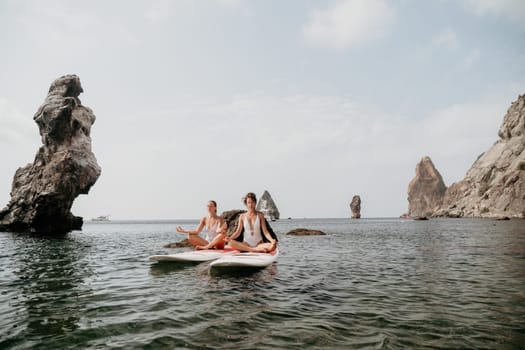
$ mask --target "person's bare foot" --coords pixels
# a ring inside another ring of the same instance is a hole
[[[194,248],[197,250],[206,250],[209,249],[205,246],[201,246],[199,245]]]

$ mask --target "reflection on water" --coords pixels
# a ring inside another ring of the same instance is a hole
[[[83,308],[82,297],[90,292],[89,287],[84,281],[90,274],[90,269],[82,258],[89,252],[89,247],[68,237],[57,238],[32,236],[28,237],[11,234],[9,250],[13,253],[3,260],[3,266],[7,271],[11,269],[14,279],[10,281],[2,280],[2,287],[7,289],[10,297],[6,311],[2,308],[5,325],[14,336],[6,345],[10,343],[15,344],[24,339],[54,337],[59,337],[79,327],[79,322]]]
[[[242,277],[244,282],[255,281],[268,282],[272,280],[277,273],[277,268],[278,262],[263,269],[257,268],[244,268],[240,267],[238,268],[216,269],[210,269],[209,266],[206,269],[206,273],[214,277],[222,278],[235,281],[239,281],[239,277]]]
[[[280,238],[280,255],[277,263],[265,269],[248,271],[210,272],[208,264],[151,263],[148,255],[175,252],[161,247],[166,243],[177,239],[174,229],[178,222],[127,222],[87,223],[83,233],[75,232],[60,240],[0,233],[0,348],[30,349],[77,348],[210,348],[218,349],[391,348],[478,348],[511,349],[523,347],[525,338],[525,222],[518,220],[503,222],[488,220],[432,220],[428,221],[319,219],[315,220],[285,220],[272,223]],[[327,232],[327,236],[309,237],[289,237],[281,234],[295,227],[309,227]]]
[[[192,262],[178,262],[172,261],[174,262],[164,262],[152,263],[149,270],[151,275],[159,277],[168,274],[177,272],[181,270],[194,267],[199,264]]]

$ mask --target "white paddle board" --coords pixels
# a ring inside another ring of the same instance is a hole
[[[268,266],[274,262],[277,258],[279,253],[277,248],[273,252],[269,253],[262,253],[242,252],[220,257],[216,260],[210,263],[210,268],[238,267],[242,267],[261,268]]]
[[[149,257],[149,260],[153,261],[157,261],[188,262],[202,262],[211,261],[219,258],[225,256],[231,255],[239,251],[226,249],[227,250],[201,250],[189,251],[180,253],[165,255],[154,255]]]

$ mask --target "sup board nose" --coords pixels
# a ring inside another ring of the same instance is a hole
[[[238,267],[257,268],[263,268],[268,266],[277,260],[279,253],[278,249],[277,249],[270,253],[261,253],[243,252],[225,256],[223,256],[215,260],[210,263],[210,268]]]
[[[180,253],[165,255],[154,255],[149,257],[149,261],[164,262],[168,261],[179,262],[202,262],[211,261],[226,256],[234,254],[239,252],[235,250],[200,250],[196,251],[189,251]]]

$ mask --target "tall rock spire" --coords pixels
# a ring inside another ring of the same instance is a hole
[[[362,218],[361,217],[361,212],[360,214],[361,208],[361,199],[359,195],[354,195],[350,204],[351,214],[351,218],[356,219]]]
[[[51,84],[47,97],[34,116],[34,120],[38,126],[43,144],[38,151],[33,162],[17,170],[12,183],[11,200],[4,209],[0,211],[0,230],[13,231],[26,231],[40,233],[65,233],[82,227],[82,218],[74,216],[70,211],[74,200],[79,194],[87,194],[100,175],[101,170],[91,149],[91,127],[95,120],[95,116],[90,108],[82,105],[78,97],[83,90],[77,75],[66,75],[57,79]]]
[[[408,189],[408,198],[409,204],[408,215],[412,217],[424,217],[431,216],[442,205],[445,194],[446,188],[441,175],[434,165],[430,157],[427,156],[422,158],[416,167],[416,174],[409,184]]]

